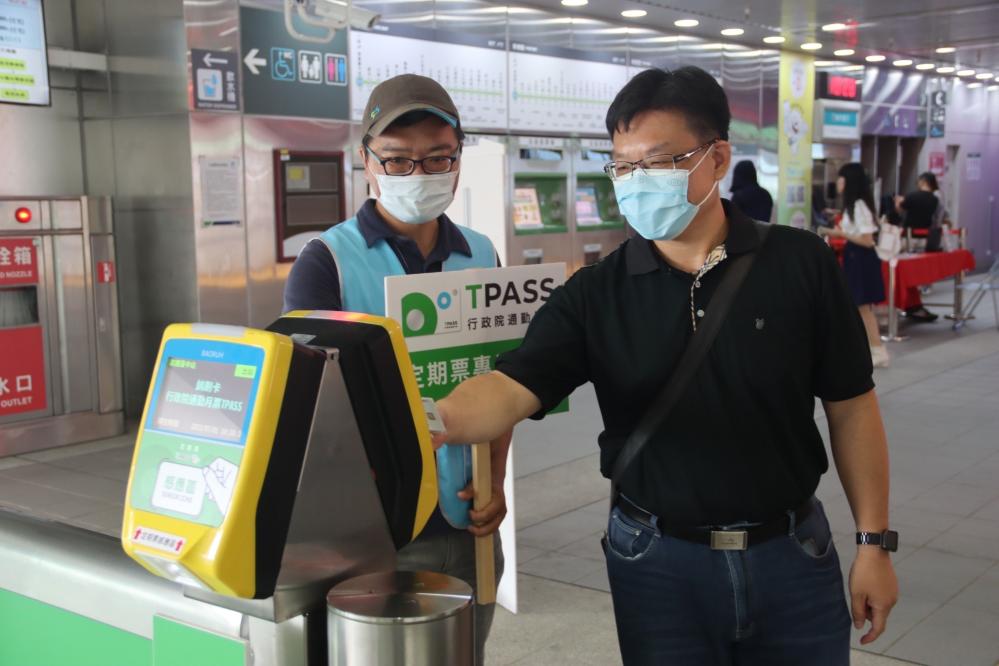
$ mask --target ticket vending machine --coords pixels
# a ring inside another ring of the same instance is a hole
[[[299,313],[277,320],[268,331],[204,324],[174,324],[165,331],[138,434],[128,488],[121,539],[125,552],[153,574],[181,583],[187,596],[277,623],[324,608],[325,593],[337,582],[356,575],[394,569],[394,552],[420,534],[437,502],[437,486],[430,435],[399,325],[383,318],[341,313]]]
[[[608,140],[582,139],[577,150],[572,151],[575,180],[574,205],[574,230],[572,263],[575,268],[594,264],[618,247],[627,237],[626,225],[618,207],[612,183],[603,170],[604,165],[611,160],[612,143]]]
[[[570,186],[571,160],[569,156],[570,145],[567,139],[542,137],[513,137],[509,146],[510,168],[512,180],[511,199],[511,215],[507,238],[507,256],[503,258],[505,266],[559,262],[573,264],[570,238],[572,225],[573,201]]]

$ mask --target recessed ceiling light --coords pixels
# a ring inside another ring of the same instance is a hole
[[[886,60],[886,56],[879,54],[873,54],[865,57],[865,60],[872,63],[877,62],[881,62]]]
[[[983,84],[979,82],[972,82],[974,83],[969,83],[966,87],[970,89],[983,87],[982,86]]]
[[[948,74],[953,73],[957,70],[955,67],[947,66],[942,67],[938,67],[936,70],[937,73],[944,74]]]
[[[957,76],[961,77],[965,77],[974,75],[975,74],[975,70],[969,69],[965,69],[957,72]]]
[[[728,28],[721,30],[721,34],[725,36],[739,36],[744,34],[744,29],[740,28]]]
[[[952,53],[956,51],[955,47],[946,46],[944,47],[940,47],[935,50],[936,53],[941,54],[945,54]]]
[[[850,65],[845,67],[844,68],[843,66],[842,71],[846,71],[850,72],[855,71],[859,71],[864,69],[864,65]]]
[[[983,73],[977,74],[975,78],[981,80],[986,80],[994,78],[994,74],[985,72],[986,73]]]
[[[621,16],[628,18],[639,18],[644,17],[648,14],[646,10],[638,9],[629,9],[621,12]]]
[[[774,35],[770,36],[764,37],[763,42],[770,44],[778,44],[786,42],[786,37]]]
[[[917,65],[916,64],[916,69],[919,70],[927,70],[932,69],[936,66],[930,63],[922,63]]]
[[[584,6],[588,4],[588,0],[561,0],[561,5],[569,7],[577,7]]]
[[[821,61],[815,61],[813,66],[820,68],[831,67],[841,65],[842,63],[838,61],[827,61],[823,60]]]
[[[680,19],[675,21],[674,22],[674,26],[682,28],[690,28],[699,26],[699,21],[696,19]]]
[[[847,28],[847,24],[837,22],[828,24],[822,26],[822,30],[828,32],[832,32],[844,30]]]
[[[855,51],[852,49],[841,49],[834,51],[834,55],[841,57],[845,57],[850,56],[855,54]]]
[[[991,92],[998,90],[999,90],[999,85],[994,84],[987,87],[987,90]]]
[[[895,60],[892,64],[897,67],[906,67],[912,65],[913,60],[907,59],[901,59]]]
[[[806,42],[801,45],[801,49],[806,50],[818,50],[822,48],[822,44],[817,42]]]

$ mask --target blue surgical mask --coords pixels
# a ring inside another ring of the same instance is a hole
[[[717,181],[701,202],[696,205],[688,201],[689,176],[707,157],[710,147],[691,170],[673,169],[636,170],[628,180],[613,182],[619,208],[631,226],[644,238],[651,240],[671,240],[683,233],[717,186]]]

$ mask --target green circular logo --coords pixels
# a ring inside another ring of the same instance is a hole
[[[415,337],[435,334],[437,328],[438,320],[437,309],[432,299],[423,293],[416,292],[405,295],[401,301],[402,307],[402,329],[405,337]]]

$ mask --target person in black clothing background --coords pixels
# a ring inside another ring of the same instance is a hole
[[[895,201],[896,211],[903,216],[902,225],[905,228],[930,230],[934,225],[934,220],[937,219],[938,208],[942,205],[934,191],[936,180],[934,174],[929,174],[933,179],[932,184],[925,174],[921,174],[917,182],[917,190],[904,196],[896,196]],[[906,317],[912,321],[919,322],[933,322],[939,317],[925,308],[916,294],[912,295],[920,302],[905,309]]]
[[[772,213],[773,201],[769,192],[758,184],[757,173],[753,162],[744,159],[734,166],[732,184],[730,190],[732,194],[731,200],[734,205],[751,218],[763,222],[770,222]]]
[[[920,177],[917,183],[917,190],[910,193],[903,197],[898,195],[895,200],[896,208],[903,216],[903,227],[915,229],[930,229],[932,225],[939,201],[926,178]]]

